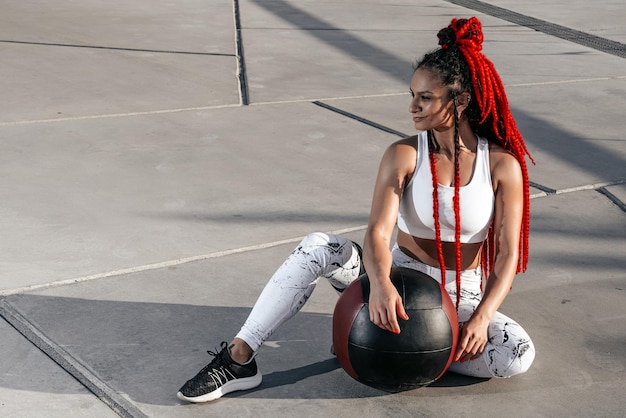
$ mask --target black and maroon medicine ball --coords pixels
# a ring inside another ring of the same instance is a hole
[[[369,386],[391,392],[399,392],[427,385],[440,378],[451,364],[455,351],[459,330],[455,306],[448,294],[436,280],[424,273],[406,268],[392,268],[391,280],[401,296],[405,310],[410,318],[406,321],[398,318],[401,330],[400,334],[394,334],[378,327],[370,321],[368,304],[370,288],[369,280],[366,273],[349,285],[338,299],[333,316],[333,345],[338,360],[342,368],[354,379]]]

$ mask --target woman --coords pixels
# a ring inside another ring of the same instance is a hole
[[[254,357],[257,350],[278,326],[298,312],[310,295],[320,277],[326,277],[339,292],[366,270],[371,284],[369,306],[371,322],[392,333],[401,333],[398,318],[408,319],[400,296],[388,277],[392,266],[409,267],[429,274],[442,284],[456,303],[461,331],[451,371],[478,377],[508,377],[527,371],[534,358],[534,347],[525,331],[514,321],[497,311],[512,285],[516,273],[526,269],[528,251],[529,207],[528,177],[524,158],[528,153],[510,112],[501,81],[493,65],[481,52],[483,35],[480,21],[473,19],[454,19],[438,35],[441,48],[424,56],[417,64],[410,86],[412,97],[409,110],[419,134],[392,144],[382,158],[374,191],[373,202],[362,255],[358,245],[342,237],[318,233],[307,236],[277,271],[266,286],[241,330],[228,346],[225,341],[213,361],[180,389],[178,398],[192,402],[215,400],[227,392],[252,388],[260,384],[261,378]],[[392,235],[397,221],[397,241],[390,251]],[[483,272],[486,279],[483,290]]]

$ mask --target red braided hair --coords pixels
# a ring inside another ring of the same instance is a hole
[[[452,99],[461,91],[472,91],[475,101],[466,111],[472,125],[478,134],[498,143],[515,156],[519,162],[523,176],[524,204],[522,222],[520,230],[519,258],[516,272],[525,272],[528,261],[528,241],[530,225],[530,202],[528,173],[525,159],[526,155],[534,162],[528,151],[510,110],[503,84],[492,62],[482,54],[483,33],[481,23],[475,16],[469,19],[453,19],[448,27],[441,30],[438,34],[440,49],[430,54],[417,65],[436,68],[439,72],[443,82],[450,87]],[[457,293],[457,308],[460,296],[460,271],[461,267],[460,234],[460,203],[459,198],[460,184],[458,118],[455,103],[455,167],[453,208],[455,215],[456,281]],[[442,285],[445,285],[445,264],[443,256],[439,222],[438,184],[432,138],[431,139],[430,160],[433,185],[434,216],[437,247],[442,275]],[[493,269],[496,243],[492,224],[482,250],[481,261],[482,268],[487,277]],[[454,56],[455,51],[459,51],[467,66],[471,85],[463,86],[463,70]]]
[[[436,242],[438,253],[438,260],[440,265],[442,278],[441,283],[442,288],[445,287],[446,281],[446,275],[445,262],[443,254],[441,235],[441,229],[439,219],[439,208],[438,185],[438,178],[436,170],[436,166],[435,153],[433,152],[434,142],[432,131],[428,131],[429,143],[429,157],[433,189],[432,193],[433,201],[433,206],[434,222]],[[457,296],[457,309],[459,300]]]
[[[460,145],[458,131],[458,115],[456,105],[454,109],[455,131],[455,151],[454,164],[455,168],[454,187],[453,208],[455,216],[455,248],[456,258],[455,262],[456,266],[455,270],[456,274],[456,309],[459,305],[461,292],[461,284],[460,280],[461,270],[461,246],[460,237],[461,233],[460,228],[461,223],[460,216],[460,160],[459,156],[460,152]],[[428,131],[429,141],[429,155],[433,192],[433,210],[435,230],[436,242],[441,273],[441,287],[445,289],[446,279],[446,272],[445,261],[443,254],[439,216],[438,176],[436,169],[436,162],[434,150],[436,148],[435,141],[432,131]]]

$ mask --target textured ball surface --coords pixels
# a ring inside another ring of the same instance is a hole
[[[370,287],[367,275],[363,275],[344,290],[335,307],[333,318],[333,341],[335,353],[341,366],[351,377],[367,385],[390,392],[397,392],[412,389],[430,384],[442,376],[452,361],[458,336],[458,321],[455,306],[449,296],[436,280],[424,273],[406,268],[393,268],[391,274],[391,280],[402,298],[404,308],[410,318],[406,321],[398,318],[401,330],[400,334],[394,334],[378,327],[370,321],[368,304]]]

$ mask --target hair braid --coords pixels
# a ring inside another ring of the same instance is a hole
[[[460,144],[458,128],[458,111],[455,102],[454,104],[454,143],[455,147],[454,162],[454,187],[453,208],[455,216],[455,236],[456,270],[456,276],[455,278],[457,294],[456,301],[456,309],[459,305],[461,292],[461,244],[460,240],[461,232],[460,201]]]
[[[441,235],[441,231],[439,219],[439,209],[438,186],[438,179],[436,167],[435,150],[438,149],[432,131],[428,131],[429,145],[429,157],[433,190],[432,192],[433,198],[433,211],[435,231],[435,236],[441,273],[441,287],[445,289],[446,279],[446,273],[445,260],[443,254]]]

